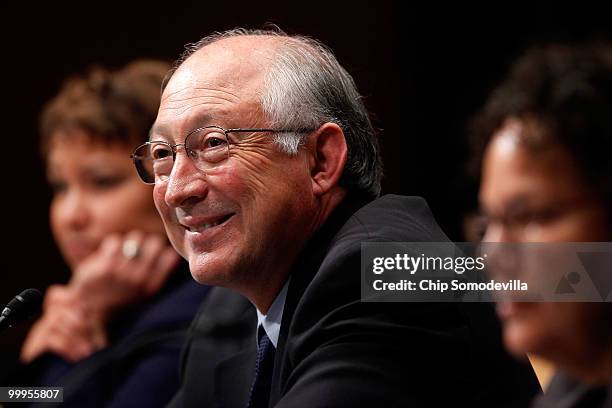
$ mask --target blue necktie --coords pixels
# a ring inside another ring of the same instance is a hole
[[[255,367],[255,373],[251,389],[247,408],[267,408],[269,403],[272,375],[274,364],[275,347],[261,326],[259,329],[259,339],[258,350]]]

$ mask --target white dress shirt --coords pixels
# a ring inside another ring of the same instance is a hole
[[[258,326],[258,332],[262,327],[276,349],[279,336],[283,313],[288,288],[289,278],[271,305],[266,315],[262,314],[257,308]]]

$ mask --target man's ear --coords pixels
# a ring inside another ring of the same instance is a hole
[[[348,153],[348,149],[345,137],[341,128],[336,123],[326,123],[313,134],[309,136],[307,144],[310,152],[310,167],[313,190],[314,194],[318,196],[323,195],[338,184],[345,167]]]

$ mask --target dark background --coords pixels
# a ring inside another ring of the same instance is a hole
[[[553,40],[572,41],[595,38],[609,38],[612,31],[608,9],[585,2],[574,2],[574,6],[565,8],[554,2],[491,2],[490,6],[472,5],[451,6],[431,1],[427,6],[378,1],[337,3],[330,1],[289,2],[209,2],[200,0],[189,2],[141,3],[124,1],[52,2],[5,5],[2,17],[3,58],[2,151],[2,260],[3,265],[0,287],[0,305],[8,302],[12,296],[27,287],[45,288],[52,282],[67,280],[67,271],[52,241],[47,222],[47,209],[50,198],[37,148],[37,119],[42,105],[55,94],[66,76],[81,72],[95,63],[116,68],[135,58],[149,57],[173,59],[181,52],[185,43],[193,42],[211,31],[243,26],[257,28],[268,22],[276,23],[287,32],[315,36],[332,48],[340,61],[354,77],[379,129],[386,171],[383,192],[425,196],[444,229],[453,240],[461,240],[461,213],[475,204],[475,192],[462,178],[466,157],[465,130],[467,121],[481,105],[492,87],[504,74],[510,62],[530,44]],[[0,349],[4,355],[16,349],[27,326],[23,325],[0,335]]]

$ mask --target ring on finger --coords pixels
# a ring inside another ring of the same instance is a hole
[[[135,258],[139,255],[140,251],[140,247],[139,243],[135,240],[131,239],[128,239],[123,242],[122,249],[122,251],[123,255],[126,259],[131,260]]]

